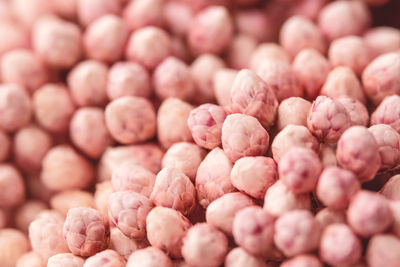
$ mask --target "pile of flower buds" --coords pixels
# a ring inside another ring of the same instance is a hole
[[[0,267],[297,267],[400,267],[400,30],[389,26],[373,27],[371,11],[378,6],[392,4],[386,0],[0,0]]]

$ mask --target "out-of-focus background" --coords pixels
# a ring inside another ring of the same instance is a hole
[[[372,12],[374,20],[374,26],[384,26],[382,25],[390,26],[398,28],[400,28],[400,0],[392,0],[390,1],[384,5],[379,7],[374,7],[372,8]]]

